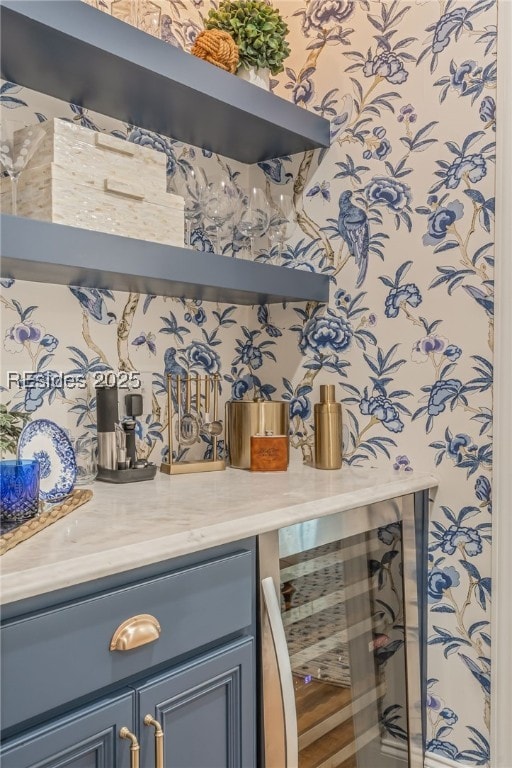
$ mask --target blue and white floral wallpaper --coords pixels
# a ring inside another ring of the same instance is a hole
[[[344,462],[358,467],[388,466],[399,472],[434,470],[441,480],[432,513],[430,536],[428,687],[428,751],[464,765],[489,765],[492,460],[494,143],[496,101],[496,0],[425,2],[421,0],[282,0],[275,3],[289,22],[292,53],[283,72],[272,85],[276,93],[332,120],[332,148],[268,162],[249,168],[4,83],[1,90],[2,108],[36,119],[57,115],[167,152],[169,185],[199,164],[210,181],[223,171],[242,188],[252,181],[272,195],[282,192],[293,197],[299,222],[282,255],[284,265],[329,274],[331,287],[329,306],[307,304],[245,308],[133,294],[2,281],[3,370],[98,372],[109,368],[142,372],[147,411],[138,422],[139,450],[158,461],[165,448],[166,408],[163,374],[187,370],[221,374],[224,398],[252,397],[254,393],[291,402],[293,460],[309,459],[313,450],[312,411],[320,383],[333,382],[344,407]],[[189,49],[212,3],[208,0],[96,0],[92,4],[173,44]],[[37,416],[49,415],[78,435],[94,429],[94,392],[39,388],[23,391],[3,389],[3,401]],[[195,247],[212,250],[211,232],[199,225],[192,234]],[[260,261],[269,259],[265,238],[258,243]],[[225,253],[231,253],[232,233],[225,232]],[[237,237],[234,248],[239,257],[242,244]]]

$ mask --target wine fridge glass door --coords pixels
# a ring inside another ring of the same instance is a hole
[[[313,548],[280,560],[280,573],[282,616],[289,652],[296,702],[300,768],[316,768],[323,765],[344,768],[390,768],[407,762],[407,736],[404,641],[404,606],[402,582],[401,524]]]
[[[288,677],[295,699],[297,754],[292,761],[300,768],[403,768],[421,765],[421,725],[416,578],[406,584],[417,568],[415,552],[406,550],[411,541],[398,514],[393,521],[385,514],[386,524],[351,535],[331,537],[336,525],[328,526],[327,518],[283,529],[279,536],[279,567],[273,581],[278,584],[282,629],[286,643]],[[286,689],[286,677],[281,671],[281,688]],[[280,766],[295,767],[288,761]],[[417,755],[411,754],[415,743]]]

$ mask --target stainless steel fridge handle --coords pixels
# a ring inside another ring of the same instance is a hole
[[[261,581],[262,592],[269,623],[277,664],[282,698],[285,733],[286,759],[286,768],[298,768],[298,740],[296,708],[291,667],[285,633],[281,615],[280,605],[274,584],[273,578],[269,576]]]

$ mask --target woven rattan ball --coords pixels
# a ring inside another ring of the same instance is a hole
[[[202,31],[197,37],[194,45],[192,49],[192,54],[229,72],[235,73],[237,69],[239,60],[239,52],[238,47],[229,33],[225,31],[216,29]]]

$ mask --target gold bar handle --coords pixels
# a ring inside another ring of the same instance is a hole
[[[195,382],[195,388],[196,408],[195,408],[197,417],[200,417],[201,413],[201,380],[199,374],[200,373],[196,373]],[[199,435],[198,438],[199,441]]]
[[[95,143],[97,147],[118,153],[133,157],[136,151],[133,142],[124,141],[111,135],[98,132],[95,137]]]
[[[119,732],[120,738],[127,739],[131,740],[130,751],[130,768],[139,768],[140,750],[140,746],[136,737],[127,727],[122,727]]]
[[[181,438],[181,416],[182,412],[181,391],[181,376],[178,374],[176,378],[176,391],[177,413],[177,434],[176,438],[178,444]],[[169,432],[170,436],[169,449],[169,464],[173,463],[172,462],[172,439],[171,434],[172,430],[171,417],[171,409],[169,405]]]
[[[220,384],[219,382],[220,378],[219,374],[214,374],[213,381],[213,421],[218,421],[218,410],[219,390]],[[214,435],[212,438],[212,459],[216,459],[217,457],[218,438]]]
[[[210,405],[211,383],[210,378],[207,374],[205,377],[205,419],[210,422]]]
[[[128,619],[117,628],[112,637],[110,643],[110,651],[127,651],[155,641],[160,637],[161,631],[161,627],[158,621],[154,616],[147,614],[141,614]]]
[[[143,201],[145,197],[144,193],[139,191],[125,182],[111,178],[105,178],[104,183],[104,188],[106,192],[119,195],[125,197],[136,200]]]
[[[149,726],[153,726],[155,729],[155,768],[164,768],[164,734],[161,726],[159,722],[148,713],[144,718],[144,725]]]
[[[192,381],[190,375],[188,375],[185,380],[185,412],[190,415],[191,405],[191,387]]]

